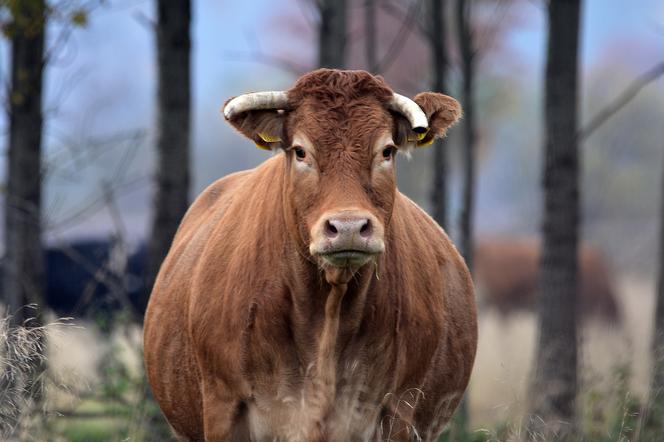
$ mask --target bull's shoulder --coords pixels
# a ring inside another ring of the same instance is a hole
[[[234,190],[240,187],[253,173],[253,169],[236,172],[221,178],[211,184],[197,197],[188,210],[182,221],[182,226],[190,222],[196,222],[199,218],[204,217],[216,209],[224,206],[231,198]]]
[[[399,269],[404,287],[408,291],[415,306],[419,304],[428,315],[434,306],[444,311],[463,310],[465,305],[474,304],[474,292],[470,273],[462,257],[445,232],[426,212],[405,196],[398,193],[395,202],[391,231],[392,253],[388,265]]]
[[[429,366],[425,388],[433,399],[442,387],[435,384],[441,373],[448,373],[443,378],[455,384],[454,389],[463,390],[472,362],[477,339],[475,295],[470,273],[463,259],[445,232],[426,212],[405,196],[398,193],[395,202],[392,232],[395,237],[392,242],[397,245],[392,255],[395,262],[390,263],[398,267],[401,289],[405,295],[401,333],[405,335],[404,342],[419,343],[405,347],[408,361],[426,356],[434,359],[412,365],[403,374],[404,385],[408,386],[409,379],[415,379]]]
[[[434,314],[436,310],[444,317],[453,317],[460,322],[474,323],[475,307],[474,290],[470,273],[463,258],[442,228],[423,210],[404,195],[398,193],[395,207],[394,220],[396,224],[393,230],[398,248],[393,254],[399,262],[395,263],[398,268],[406,271],[402,278],[407,279],[406,288],[417,288],[409,291],[411,305],[415,314],[428,315]]]
[[[398,192],[395,201],[395,212],[393,216],[396,234],[405,238],[409,249],[417,249],[420,253],[424,250],[432,251],[439,263],[447,262],[450,259],[459,256],[458,252],[446,233],[436,221],[414,202],[402,193]]]
[[[196,199],[187,212],[181,224],[180,229],[185,231],[198,228],[212,222],[222,221],[223,216],[229,209],[236,215],[245,215],[249,213],[255,213],[262,208],[261,201],[267,198],[271,201],[276,200],[274,193],[278,191],[276,183],[280,177],[283,164],[283,159],[280,155],[276,155],[253,169],[237,172],[226,176],[209,185]]]
[[[177,231],[168,254],[164,260],[154,287],[156,291],[167,291],[174,290],[180,292],[178,296],[184,296],[189,290],[180,290],[179,285],[183,286],[190,281],[191,275],[200,259],[217,223],[222,219],[236,191],[252,174],[252,169],[235,173],[222,178],[208,186],[196,199],[184,216]],[[180,283],[173,285],[173,281],[180,281]]]

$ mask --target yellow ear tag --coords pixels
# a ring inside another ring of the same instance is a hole
[[[431,145],[434,141],[434,137],[432,137],[428,140],[423,142],[418,142],[416,145],[416,147],[420,148],[421,147],[425,147]]]
[[[281,140],[279,137],[271,136],[267,134],[259,133],[258,134],[258,135],[261,139],[267,143],[269,143],[280,142]]]
[[[254,141],[257,148],[264,150],[272,150],[268,144],[263,144],[257,141]]]
[[[423,132],[425,133],[412,133],[414,134],[407,137],[407,141],[411,142],[414,141],[418,141],[422,140],[426,136],[427,132]]]
[[[274,137],[266,134],[260,133],[256,134],[264,143],[255,140],[255,143],[258,148],[266,150],[271,150],[271,148],[269,144],[272,143],[280,142],[282,140],[278,137]]]

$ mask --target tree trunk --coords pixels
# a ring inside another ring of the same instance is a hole
[[[462,80],[462,90],[461,99],[464,112],[464,117],[462,121],[462,136],[463,186],[460,215],[460,251],[466,261],[467,266],[472,270],[474,242],[473,233],[474,196],[475,188],[475,160],[476,126],[474,100],[474,74],[475,66],[474,62],[475,52],[473,45],[471,27],[471,3],[464,0],[457,0],[456,5],[457,30],[461,62]]]
[[[346,35],[346,16],[347,6],[346,0],[318,0],[318,5],[320,13],[319,38],[319,58],[318,63],[319,67],[336,68],[340,69],[345,67]]]
[[[24,420],[29,419],[33,410],[39,410],[42,397],[40,382],[44,370],[43,351],[45,347],[45,338],[38,328],[42,322],[40,308],[43,298],[45,267],[41,241],[41,184],[42,172],[41,153],[43,117],[42,110],[46,8],[43,0],[17,2],[9,6],[12,21],[7,29],[11,39],[11,81],[8,101],[9,137],[5,202],[5,260],[2,292],[10,315],[9,328],[1,353],[8,355],[9,366],[1,368],[6,372],[0,381],[0,391],[4,392],[5,426],[0,425],[0,433],[9,440],[19,440],[17,424]],[[34,336],[32,351],[27,355],[16,349],[18,336]],[[26,309],[26,304],[37,304],[37,309]],[[36,328],[30,334],[19,327]]]
[[[472,39],[471,24],[471,2],[464,0],[456,0],[456,22],[457,38],[460,55],[462,78],[462,88],[461,99],[464,117],[461,122],[462,126],[461,155],[463,166],[463,182],[459,226],[459,242],[460,252],[464,258],[468,267],[472,273],[473,261],[473,225],[475,178],[475,141],[476,127],[474,103],[474,63],[475,51]],[[466,393],[457,412],[459,425],[466,432],[469,419],[468,398]]]
[[[538,285],[537,306],[539,321],[539,341],[537,346],[531,408],[533,430],[544,435],[544,439],[568,440],[573,438],[577,381],[577,263],[579,212],[579,158],[577,142],[578,52],[579,28],[581,0],[557,0],[549,3],[549,26],[545,88],[545,148],[543,178],[544,194],[543,243]]]
[[[379,74],[376,47],[376,5],[375,0],[365,0],[365,48],[367,68],[372,74]]]
[[[6,252],[4,270],[3,293],[6,298],[9,313],[13,315],[13,325],[23,324],[26,312],[22,307],[30,303],[41,304],[44,285],[44,263],[41,240],[41,184],[42,104],[42,96],[44,61],[45,23],[45,5],[43,0],[35,0],[30,2],[19,2],[12,8],[13,20],[10,28],[11,36],[11,82],[9,98],[9,136],[5,217],[5,242]],[[38,326],[38,320],[27,325]]]
[[[662,176],[660,210],[658,278],[656,297],[656,305],[654,323],[654,328],[652,338],[652,360],[651,364],[652,372],[651,376],[650,403],[648,420],[648,424],[651,429],[660,430],[664,429],[664,167],[662,168]]]
[[[432,91],[446,93],[446,76],[448,65],[445,32],[445,3],[441,0],[429,0],[430,27],[429,25],[432,72]],[[447,229],[447,185],[446,181],[447,169],[447,160],[446,143],[444,139],[439,139],[434,144],[433,179],[431,196],[432,202],[432,216],[442,228]]]
[[[151,236],[149,242],[148,269],[148,282],[153,282],[160,265],[167,253],[180,222],[187,209],[190,178],[190,120],[191,106],[190,55],[191,45],[190,40],[191,0],[157,0],[157,23],[156,28],[158,63],[158,117],[156,191],[154,199],[154,213]],[[147,298],[143,304],[145,308]]]

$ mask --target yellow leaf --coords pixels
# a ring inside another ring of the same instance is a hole
[[[84,27],[88,24],[88,16],[86,11],[82,9],[80,9],[72,12],[70,18],[71,21],[75,26]]]

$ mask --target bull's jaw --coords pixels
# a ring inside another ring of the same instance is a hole
[[[327,257],[321,256],[319,258],[320,266],[324,272],[326,281],[330,284],[335,286],[348,284],[353,277],[357,274],[360,269],[366,266],[371,266],[375,261],[376,255],[361,254],[365,256],[361,258],[357,256],[352,258],[354,259],[338,257],[336,260],[332,261]]]

